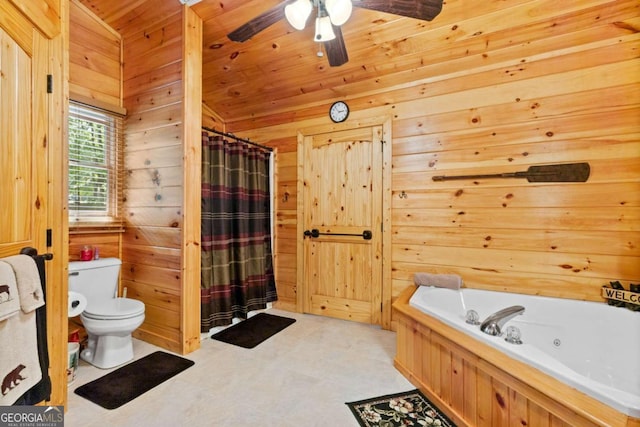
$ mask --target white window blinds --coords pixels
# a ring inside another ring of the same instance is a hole
[[[123,163],[122,148],[124,120],[121,116],[82,104],[71,102],[69,109],[69,127],[68,154],[69,158],[68,187],[69,227],[88,227],[122,228],[121,208],[123,189]]]

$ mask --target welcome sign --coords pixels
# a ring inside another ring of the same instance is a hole
[[[640,293],[623,290],[610,288],[608,287],[602,287],[602,296],[607,299],[619,301],[636,305],[640,305]]]

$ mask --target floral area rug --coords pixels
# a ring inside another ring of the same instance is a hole
[[[355,402],[346,403],[362,427],[379,427],[414,426],[418,427],[429,426],[455,427],[455,424],[432,403],[417,389],[406,392],[387,395]]]

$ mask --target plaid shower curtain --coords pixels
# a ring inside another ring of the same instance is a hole
[[[270,154],[267,150],[238,141],[231,142],[217,135],[202,131],[202,175],[201,298],[201,332],[208,332],[212,327],[229,325],[234,317],[246,319],[248,311],[266,308],[267,303],[277,300],[277,296],[272,263],[271,233],[270,188],[269,172]]]

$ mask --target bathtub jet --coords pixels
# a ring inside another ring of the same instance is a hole
[[[481,331],[489,335],[496,336],[500,336],[502,333],[502,329],[508,321],[517,315],[523,314],[525,310],[524,306],[516,305],[515,306],[511,306],[498,311],[487,317],[482,323],[480,327]]]

